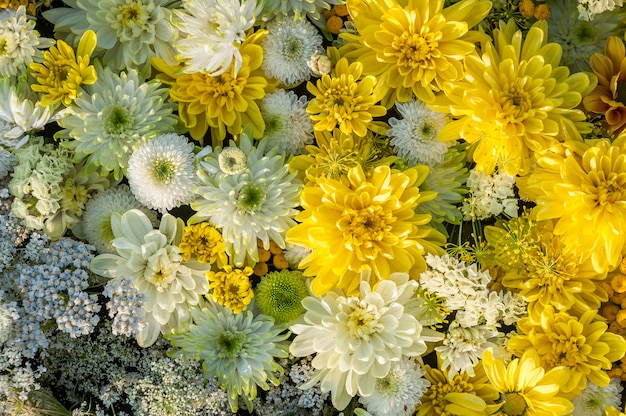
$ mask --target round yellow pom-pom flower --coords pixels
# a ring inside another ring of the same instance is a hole
[[[201,263],[217,264],[220,268],[228,264],[228,258],[226,253],[224,240],[220,232],[207,222],[202,222],[197,224],[186,226],[184,230],[181,243],[179,245],[184,260],[196,259]]]
[[[207,272],[207,276],[209,281],[210,296],[218,303],[223,306],[230,308],[236,315],[245,310],[252,300],[254,295],[249,277],[253,274],[253,269],[247,266],[243,269],[233,269],[231,265],[226,265],[222,271],[215,272],[211,271]]]
[[[425,225],[430,222],[431,216],[427,214],[418,214],[414,211],[420,203],[435,198],[436,192],[420,192],[418,188],[428,173],[428,166],[417,166],[402,172],[393,171],[387,166],[379,166],[366,175],[360,165],[350,170],[343,181],[320,177],[316,186],[306,187],[301,194],[300,203],[304,209],[295,219],[302,222],[286,232],[286,241],[307,247],[313,250],[300,264],[305,276],[315,276],[310,287],[318,296],[334,288],[340,288],[350,295],[358,292],[360,271],[372,270],[370,284],[374,284],[394,272],[416,273],[425,269],[424,253],[442,254],[441,245],[445,243],[445,236]]]
[[[512,337],[508,344],[508,348],[519,356],[532,347],[538,352],[542,367],[547,370],[562,366],[569,367],[571,377],[563,379],[561,386],[561,392],[568,393],[567,398],[571,398],[580,393],[586,386],[588,380],[600,387],[609,385],[610,379],[605,370],[611,369],[612,363],[623,357],[626,350],[626,343],[621,336],[608,332],[608,327],[606,323],[598,320],[597,310],[590,310],[582,314],[579,319],[564,312],[555,313],[552,307],[547,307],[542,313],[538,320],[534,320],[530,317],[522,318],[518,323],[519,334]]]
[[[377,97],[383,97],[383,105],[390,109],[396,100],[406,102],[414,95],[424,102],[433,101],[435,92],[440,90],[444,81],[461,79],[464,75],[463,58],[476,49],[474,42],[477,38],[469,29],[481,21],[488,14],[492,2],[481,0],[464,0],[444,9],[444,0],[348,0],[347,7],[357,29],[357,34],[344,33],[339,35],[349,43],[340,49],[341,55],[350,60],[362,63],[366,75],[374,75],[378,80],[375,91]]]
[[[367,76],[360,80],[364,65],[357,62],[348,65],[348,61],[343,58],[338,61],[332,75],[323,75],[314,86],[312,82],[307,83],[307,90],[315,96],[309,103],[307,109],[311,119],[315,122],[314,129],[331,131],[337,127],[345,134],[353,133],[361,137],[365,136],[368,130],[368,124],[372,122],[373,117],[385,115],[386,109],[382,106],[374,104],[379,100],[372,95],[377,79],[373,76]]]
[[[50,47],[48,51],[44,52],[44,63],[32,63],[30,66],[33,71],[32,75],[37,79],[37,84],[32,85],[32,90],[43,94],[40,104],[44,106],[61,102],[68,107],[76,98],[81,86],[95,83],[97,79],[96,71],[93,65],[89,65],[90,57],[97,44],[96,32],[89,30],[84,33],[79,42],[76,53],[69,45],[62,40],[58,40],[56,46]]]
[[[512,176],[529,174],[531,153],[541,150],[567,139],[581,139],[581,132],[589,132],[584,113],[576,108],[581,101],[584,94],[594,87],[596,78],[583,73],[569,75],[569,69],[559,65],[562,52],[560,44],[547,42],[547,22],[543,21],[534,24],[523,41],[521,32],[512,19],[506,24],[500,21],[500,28],[493,31],[494,42],[485,43],[480,57],[476,54],[466,57],[467,75],[463,80],[444,84],[444,93],[436,98],[430,107],[458,118],[441,129],[439,139],[445,141],[456,140],[460,137],[474,145],[469,149],[478,170],[490,174],[497,168]]]
[[[267,30],[259,30],[244,40],[240,50],[242,61],[241,68],[235,73],[234,63],[222,74],[213,76],[203,73],[181,73],[182,66],[170,67],[161,59],[156,58],[152,60],[153,65],[162,73],[157,77],[171,86],[170,95],[174,101],[178,102],[180,118],[190,130],[192,138],[201,142],[210,126],[213,147],[220,145],[227,132],[234,135],[239,134],[248,123],[253,129],[253,137],[258,138],[262,137],[265,126],[258,103],[276,84],[275,80],[267,79],[261,66],[263,61],[263,48],[259,45],[267,33]]]
[[[533,211],[538,220],[558,219],[553,234],[560,235],[566,247],[581,257],[590,256],[595,270],[600,274],[617,266],[623,258],[621,254],[626,242],[626,161],[626,136],[619,138],[612,143],[608,140],[601,140],[594,143],[569,142],[537,154],[537,166],[531,175],[518,181],[519,190],[538,205]]]

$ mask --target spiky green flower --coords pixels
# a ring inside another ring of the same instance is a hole
[[[267,273],[256,287],[256,304],[263,313],[272,317],[279,323],[292,321],[305,312],[305,310],[301,303],[302,299],[310,294],[300,272],[286,270]]]

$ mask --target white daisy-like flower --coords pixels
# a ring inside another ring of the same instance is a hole
[[[42,50],[54,44],[53,40],[46,38],[41,38],[38,31],[35,28],[35,20],[27,18],[25,6],[21,6],[16,10],[5,8],[0,11],[0,76],[4,77],[19,76],[26,73],[31,62],[41,62],[43,58]]]
[[[176,65],[175,54],[172,44],[177,39],[177,32],[170,22],[171,16],[170,8],[177,2],[172,0],[66,0],[65,3],[71,7],[54,8],[43,13],[45,18],[55,24],[55,34],[57,38],[62,38],[75,47],[83,33],[90,29],[97,33],[97,48],[92,57],[101,57],[103,62],[117,70],[149,68],[150,59],[154,57],[162,58],[170,65]]]
[[[168,214],[163,215],[158,229],[154,230],[149,218],[140,210],[132,209],[121,215],[113,213],[111,217],[111,227],[115,239],[111,242],[118,254],[100,254],[93,259],[90,265],[91,271],[99,275],[110,278],[132,277],[133,286],[144,296],[141,318],[147,323],[136,335],[138,344],[143,347],[148,347],[156,341],[160,332],[169,333],[180,329],[183,324],[190,320],[190,307],[198,304],[200,297],[208,292],[208,280],[205,274],[210,269],[210,265],[200,263],[195,260],[184,261],[178,245],[183,233],[184,222]]]
[[[17,161],[15,155],[11,152],[1,147],[0,148],[0,179],[6,177],[13,168]]]
[[[443,142],[438,140],[438,133],[448,121],[446,114],[433,111],[422,101],[414,99],[404,103],[396,103],[396,109],[403,118],[397,119],[393,117],[388,120],[391,127],[386,134],[391,138],[390,144],[398,155],[406,160],[409,165],[424,164],[431,166],[442,162],[445,153],[454,142]]]
[[[194,196],[195,176],[194,145],[188,141],[186,137],[172,133],[162,134],[138,147],[132,154],[128,162],[127,176],[131,190],[139,202],[152,209],[156,209],[163,213],[191,201]]]
[[[414,306],[418,284],[405,273],[393,273],[372,288],[366,280],[360,282],[360,296],[345,296],[340,290],[327,292],[323,297],[307,297],[301,302],[306,309],[302,324],[296,324],[289,327],[296,335],[289,349],[294,356],[301,357],[316,354],[311,364],[317,369],[311,380],[300,387],[309,388],[320,382],[322,392],[330,391],[333,405],[340,410],[345,408],[354,396],[368,397],[374,394],[377,380],[390,374],[392,364],[406,357],[417,357],[427,351],[426,342],[435,342],[441,339],[436,332],[425,329],[416,317]]]
[[[278,149],[279,153],[283,153],[288,156],[305,153],[306,145],[313,143],[313,124],[306,110],[308,104],[308,100],[306,96],[299,97],[292,91],[287,91],[280,89],[275,92],[265,96],[261,106],[261,112],[265,125],[264,137],[268,140],[270,146]]]
[[[262,66],[267,75],[276,79],[286,86],[291,87],[309,79],[313,73],[307,63],[319,48],[321,48],[323,39],[318,30],[304,18],[286,17],[270,23],[267,28],[269,32],[263,43],[264,57]]]
[[[60,118],[67,114],[67,110],[55,111],[55,108],[51,106],[40,106],[36,100],[30,99],[34,95],[29,91],[30,87],[26,83],[22,82],[12,83],[10,78],[4,78],[0,80],[0,144],[10,148],[19,148],[26,144],[30,137],[30,133],[44,129],[47,124]],[[26,91],[24,87],[29,88]]]
[[[155,212],[144,207],[133,195],[128,185],[122,184],[114,188],[110,188],[97,194],[87,202],[82,220],[82,232],[79,238],[83,236],[90,244],[94,245],[99,253],[115,253],[115,249],[111,243],[114,237],[111,225],[111,217],[113,213],[117,213],[121,215],[132,209],[139,209],[146,215],[155,228],[158,224],[157,218]]]
[[[296,173],[290,173],[284,155],[278,154],[276,148],[268,149],[269,145],[267,139],[262,139],[256,148],[252,146],[251,139],[244,134],[240,138],[239,148],[245,153],[247,160],[247,168],[236,175],[224,173],[219,168],[218,151],[210,153],[199,160],[197,173],[200,182],[195,191],[197,198],[189,205],[197,212],[189,220],[190,224],[208,221],[221,231],[226,247],[226,251],[237,266],[243,265],[247,255],[255,262],[259,262],[257,239],[261,240],[263,247],[269,250],[271,239],[281,248],[285,247],[284,233],[296,224],[293,218],[296,214],[302,183],[295,178]],[[233,141],[230,146],[236,146]]]
[[[447,373],[450,380],[458,373],[466,373],[473,378],[475,374],[474,368],[481,359],[485,349],[495,346],[494,340],[499,334],[495,327],[486,325],[479,325],[468,328],[461,327],[458,322],[454,321],[450,324],[442,345],[435,348],[442,362],[439,369]]]
[[[99,70],[97,82],[86,88],[86,94],[81,94],[73,103],[67,116],[59,120],[58,124],[64,128],[57,134],[61,137],[73,139],[66,144],[73,149],[78,157],[87,158],[86,167],[94,170],[101,167],[108,171],[113,171],[117,180],[126,171],[128,160],[132,152],[142,144],[159,134],[172,132],[177,121],[172,113],[174,108],[173,104],[165,102],[169,92],[158,80],[143,82],[140,78],[138,72],[134,70],[118,75],[108,67],[103,70]]]
[[[174,23],[181,33],[181,37],[174,43],[179,59],[185,61],[184,72],[189,73],[203,72],[215,77],[227,71],[234,59],[234,75],[241,69],[243,59],[239,49],[245,38],[247,30],[253,26],[261,10],[261,5],[254,0],[184,0],[183,4],[184,10],[178,9],[174,11]]]
[[[600,387],[593,383],[588,381],[585,389],[571,401],[574,406],[574,410],[571,416],[605,416],[605,409],[610,406],[617,408],[621,408],[622,400],[621,394],[623,389],[620,378],[612,378],[610,383],[605,387]]]
[[[421,402],[421,398],[430,386],[430,382],[424,378],[424,372],[418,363],[413,358],[405,358],[400,361],[393,363],[391,369],[387,375],[376,380],[376,385],[373,394],[369,396],[360,398],[359,402],[364,405],[368,412],[375,416],[410,416],[415,413],[415,409]]]

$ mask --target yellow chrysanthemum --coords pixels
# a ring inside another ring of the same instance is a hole
[[[608,416],[626,416],[626,414],[624,413],[612,406],[608,406],[605,410],[605,415]]]
[[[482,416],[492,414],[498,407],[496,401],[499,397],[498,393],[490,384],[481,362],[474,368],[475,374],[472,378],[466,372],[456,373],[451,378],[447,372],[427,365],[424,366],[425,373],[424,378],[430,382],[430,386],[421,399],[421,404],[418,406],[416,416]]]
[[[221,145],[227,131],[232,135],[240,134],[246,125],[252,125],[254,138],[262,137],[265,127],[258,102],[277,85],[277,81],[267,78],[261,66],[263,61],[263,48],[259,45],[267,34],[267,30],[258,30],[244,41],[240,49],[242,60],[241,68],[235,73],[234,62],[228,70],[218,76],[210,76],[204,73],[182,74],[182,66],[170,67],[161,59],[156,58],[152,60],[153,66],[163,73],[156,77],[171,86],[170,95],[174,101],[178,102],[178,110],[181,119],[190,130],[191,137],[202,142],[210,126],[213,147]]]
[[[484,233],[493,253],[493,257],[486,259],[501,268],[505,274],[501,282],[505,287],[519,290],[520,294],[528,304],[528,312],[537,321],[544,308],[551,306],[558,310],[566,311],[579,316],[585,311],[598,309],[609,297],[599,283],[606,277],[606,273],[596,273],[589,258],[581,262],[579,257],[564,247],[560,237],[553,234],[552,220],[538,223],[527,216],[522,216],[494,226],[485,226]]]
[[[587,311],[579,318],[574,317],[565,312],[556,312],[549,306],[541,314],[540,319],[535,320],[531,317],[522,318],[518,323],[519,334],[512,337],[508,344],[508,348],[518,356],[522,356],[523,352],[533,348],[538,352],[542,367],[547,370],[562,366],[568,367],[571,375],[561,383],[561,391],[568,394],[567,398],[572,398],[583,390],[589,381],[602,388],[609,384],[610,379],[605,370],[611,369],[613,362],[623,357],[626,350],[626,341],[620,336],[607,331],[608,327],[605,322],[597,320],[598,315],[596,310]]]
[[[185,227],[179,248],[185,261],[195,258],[202,263],[216,264],[221,268],[228,264],[228,258],[226,254],[224,241],[221,233],[207,222],[200,223]]]
[[[525,352],[521,358],[514,359],[507,365],[501,360],[494,359],[491,347],[483,353],[483,364],[485,372],[491,384],[499,392],[501,405],[495,415],[510,416],[563,416],[570,415],[573,408],[572,403],[567,399],[559,396],[562,386],[569,377],[569,368],[561,366],[553,368],[546,372],[541,366],[540,360],[536,351],[531,349]]]
[[[558,43],[547,43],[547,23],[539,20],[530,30],[522,42],[522,33],[512,19],[506,24],[500,21],[500,28],[493,31],[494,42],[484,43],[481,57],[476,54],[466,57],[467,75],[463,80],[444,84],[444,94],[438,96],[430,107],[458,118],[440,130],[439,139],[445,141],[456,140],[460,137],[474,145],[469,149],[478,170],[491,174],[496,168],[511,175],[524,175],[529,173],[531,152],[535,152],[567,139],[581,139],[581,133],[589,130],[584,113],[576,108],[581,101],[583,95],[595,86],[596,78],[583,73],[570,75],[567,67],[559,66],[562,50]]]
[[[21,6],[25,7],[28,14],[32,16],[36,15],[36,0],[0,0],[0,9],[11,8],[17,10]]]
[[[225,265],[223,271],[214,272],[212,271],[207,272],[209,283],[210,296],[218,303],[229,308],[236,314],[245,310],[252,300],[254,295],[249,277],[253,274],[253,269],[247,266],[243,269],[234,269],[229,265]]]
[[[557,219],[554,234],[561,236],[563,243],[571,250],[582,258],[590,256],[594,269],[599,273],[603,273],[619,264],[626,241],[626,163],[626,136],[617,139],[612,144],[608,139],[588,143],[576,142],[569,142],[537,154],[537,166],[530,176],[518,182],[519,190],[537,204],[534,212],[538,220]]]
[[[426,252],[437,254],[444,253],[440,247],[445,241],[445,236],[425,225],[430,222],[431,216],[427,214],[418,214],[414,211],[419,204],[436,196],[436,192],[420,192],[418,187],[428,174],[428,166],[417,166],[402,172],[393,171],[387,166],[379,166],[366,175],[360,165],[349,170],[345,182],[327,178],[320,178],[316,186],[306,187],[301,194],[300,203],[304,209],[295,219],[302,222],[286,232],[287,241],[310,248],[312,252],[299,263],[306,276],[315,276],[310,287],[318,296],[334,288],[340,288],[349,294],[358,293],[360,271],[372,270],[370,284],[374,284],[394,272],[410,273],[415,276],[426,268],[423,256]]]
[[[69,45],[62,40],[58,40],[55,46],[50,47],[48,51],[44,52],[44,63],[32,63],[30,66],[38,83],[31,86],[32,90],[44,94],[39,104],[44,106],[61,102],[67,106],[76,98],[81,86],[95,83],[97,79],[96,71],[93,65],[89,65],[90,57],[96,46],[97,40],[95,32],[89,30],[84,33],[79,42],[76,53]]]
[[[344,33],[339,35],[349,43],[340,49],[340,53],[349,60],[362,63],[365,75],[374,75],[378,80],[375,90],[376,96],[383,97],[382,104],[390,109],[396,101],[406,102],[414,95],[423,101],[428,102],[434,100],[434,93],[440,90],[444,81],[458,80],[464,77],[463,59],[475,49],[476,33],[468,31],[487,15],[491,7],[491,2],[482,0],[464,0],[444,9],[444,0],[347,0],[347,7],[357,29],[357,34]]]
[[[345,134],[355,134],[361,137],[367,135],[368,125],[372,122],[373,117],[382,116],[386,113],[385,107],[374,104],[379,100],[372,95],[377,79],[373,76],[366,76],[360,79],[363,69],[363,65],[357,62],[348,65],[348,61],[343,57],[337,63],[333,71],[332,76],[327,74],[322,76],[315,84],[307,82],[307,90],[315,97],[308,103],[307,110],[311,119],[315,122],[314,129],[320,131],[331,131],[337,127]]]

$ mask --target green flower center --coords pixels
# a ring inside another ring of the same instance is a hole
[[[250,183],[243,186],[238,198],[238,205],[240,209],[246,212],[251,213],[257,211],[262,206],[265,201],[266,197],[266,193],[264,185],[258,185],[254,183]]]
[[[302,40],[297,38],[292,38],[287,41],[285,46],[283,56],[285,60],[289,61],[293,61],[299,59],[302,55],[304,51],[304,46]]]
[[[522,416],[526,414],[527,405],[526,401],[523,396],[518,393],[514,392],[504,394],[504,402],[501,410],[505,415],[512,416]]]
[[[280,115],[275,115],[267,120],[265,120],[266,124],[265,135],[269,135],[274,134],[277,132],[284,132],[286,128],[286,122],[285,118]]]
[[[124,107],[119,105],[113,105],[110,109],[108,114],[105,119],[106,128],[109,134],[118,135],[123,133],[123,132],[131,127],[134,121],[132,116],[128,110]]]
[[[596,41],[597,37],[597,34],[591,22],[583,21],[578,21],[578,23],[575,27],[573,31],[574,38],[577,43],[588,43]]]
[[[227,330],[219,335],[216,345],[219,358],[227,358],[232,359],[238,357],[242,353],[246,337],[244,333]]]
[[[152,175],[158,182],[165,183],[170,181],[173,177],[175,173],[175,166],[171,161],[167,159],[160,158],[155,160],[152,169]]]

